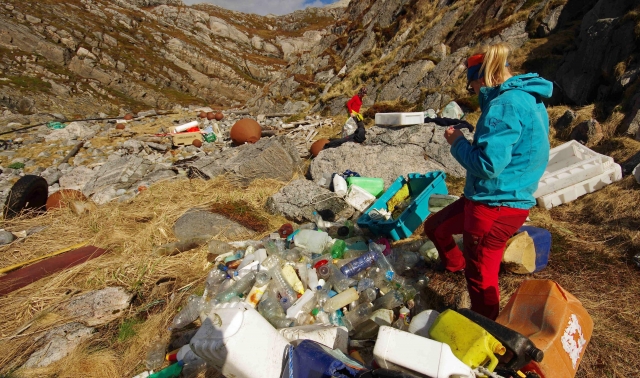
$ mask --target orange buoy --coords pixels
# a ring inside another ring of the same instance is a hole
[[[77,190],[69,189],[63,189],[56,192],[49,196],[46,202],[46,210],[67,207],[69,201],[73,200],[77,200],[86,201],[87,199],[85,195],[81,192]]]
[[[246,143],[256,143],[261,137],[261,132],[262,132],[260,124],[256,121],[252,119],[248,118],[243,118],[235,123],[231,129],[230,136],[232,140],[235,145],[240,145]]]
[[[200,118],[206,118],[207,116],[207,112],[201,111],[199,115]]]
[[[324,138],[318,140],[311,145],[310,150],[311,154],[315,157],[319,154],[319,152],[323,150],[324,146],[329,142],[329,139]]]
[[[194,139],[192,142],[192,145],[198,148],[200,148],[202,145],[202,141],[198,139]]]
[[[133,115],[129,113],[130,114],[126,114],[124,117],[124,119],[128,121],[133,119]]]
[[[224,117],[224,115],[220,112],[219,112],[215,114],[215,118],[217,121],[221,121]]]
[[[124,130],[125,128],[125,124],[119,123],[117,124],[116,125],[116,129],[120,130]]]
[[[215,114],[212,112],[208,112],[206,116],[207,119],[209,120],[213,120],[215,118]]]

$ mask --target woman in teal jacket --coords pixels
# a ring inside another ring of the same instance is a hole
[[[467,171],[464,197],[426,220],[424,227],[425,233],[436,246],[445,269],[452,272],[464,270],[473,310],[492,319],[497,317],[499,310],[498,274],[506,242],[523,224],[535,202],[533,195],[544,172],[549,158],[549,122],[547,112],[542,100],[552,95],[552,83],[534,74],[512,76],[508,69],[507,58],[510,50],[506,44],[496,44],[483,49],[472,55],[467,61],[468,88],[478,95],[482,114],[477,123],[473,143],[469,142],[460,131],[450,128],[445,131],[445,137],[451,146],[451,153]],[[463,234],[464,254],[459,249],[452,238],[452,234]]]

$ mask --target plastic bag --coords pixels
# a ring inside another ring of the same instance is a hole
[[[357,129],[357,125],[355,120],[351,117],[349,117],[343,126],[342,131],[342,138],[344,138],[348,136],[354,134]]]

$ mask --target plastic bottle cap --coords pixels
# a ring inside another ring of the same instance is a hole
[[[311,312],[311,313],[314,317],[318,315],[319,311],[319,309],[318,308],[314,308]]]
[[[314,268],[318,269],[320,267],[324,265],[328,264],[328,260],[324,259],[319,261],[314,265]]]
[[[342,226],[338,228],[337,232],[338,236],[345,237],[343,236],[348,236],[349,232],[349,228],[345,226]]]

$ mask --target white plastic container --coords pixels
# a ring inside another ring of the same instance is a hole
[[[190,343],[191,348],[196,355],[200,357],[227,377],[246,378],[260,377],[271,378],[279,378],[281,373],[284,351],[289,344],[287,340],[277,332],[275,328],[254,309],[248,304],[241,302],[219,304],[213,308]]]
[[[296,319],[300,312],[303,306],[314,298],[314,292],[308,289],[293,305],[286,310],[286,318],[291,319]]]
[[[307,249],[313,253],[322,253],[327,244],[333,239],[324,231],[308,230],[300,230],[294,237],[293,239],[296,246]]]
[[[547,209],[573,201],[583,195],[594,192],[612,183],[622,179],[622,173],[621,166],[614,163],[611,167],[601,174],[570,186],[537,198],[538,205]]]
[[[412,373],[419,373],[434,378],[471,378],[475,377],[472,369],[455,357],[448,345],[423,337],[382,325],[379,331],[373,353],[376,361],[382,368],[397,370],[402,370]]]
[[[549,162],[534,194],[535,198],[543,196],[595,177],[602,174],[615,165],[614,161],[611,157],[599,154],[591,150],[574,140],[573,140],[550,150]]]
[[[351,185],[345,197],[345,201],[350,205],[359,211],[363,212],[376,201],[376,197],[369,193],[361,187],[355,185]]]
[[[640,184],[640,164],[636,166],[632,172],[633,175],[637,182]]]
[[[413,125],[420,124],[424,123],[424,112],[404,112],[402,113],[376,113],[375,118],[375,125]]]
[[[311,340],[319,343],[333,349],[338,349],[347,355],[348,351],[348,332],[346,327],[337,327],[332,325],[318,324],[311,325],[307,325],[287,328],[283,328],[277,331],[294,346],[297,346],[301,340]]]
[[[193,127],[198,127],[199,125],[198,121],[193,121],[182,125],[177,126],[174,128],[173,129],[172,133],[178,133],[183,132]]]
[[[412,318],[408,330],[409,332],[423,337],[429,337],[429,331],[431,327],[440,313],[434,310],[426,310],[421,312]]]
[[[333,180],[334,191],[339,197],[344,197],[347,193],[348,186],[346,181],[343,177],[339,175],[334,175]]]

